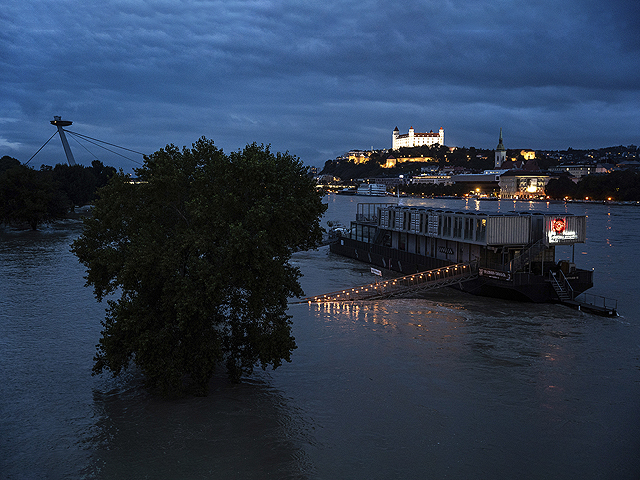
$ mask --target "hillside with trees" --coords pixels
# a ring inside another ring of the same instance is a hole
[[[553,199],[565,199],[563,198],[626,201],[640,201],[640,174],[624,162],[637,162],[640,156],[639,148],[633,145],[584,150],[570,148],[561,151],[545,150],[535,150],[535,163],[540,171],[545,171],[554,166],[570,164],[598,164],[619,170],[609,174],[595,174],[584,177],[577,182],[565,176],[550,180],[545,191]],[[338,178],[344,183],[351,183],[360,179],[417,175],[425,171],[440,171],[446,168],[472,173],[480,173],[494,168],[494,150],[459,147],[453,148],[437,145],[408,148],[404,147],[397,150],[382,150],[374,151],[367,162],[358,164],[340,157],[334,160],[327,160],[320,174]],[[466,189],[455,185],[402,185],[402,191],[409,194],[436,195],[460,195],[466,193]],[[412,158],[412,162],[398,163],[394,168],[383,168],[390,155],[396,158]],[[507,159],[525,161],[519,149],[507,149]],[[417,158],[424,158],[424,162],[416,161]]]
[[[385,176],[393,177],[398,175],[419,174],[423,168],[433,168],[458,167],[473,173],[479,173],[485,170],[494,168],[494,150],[471,147],[459,147],[451,148],[439,145],[404,148],[396,150],[375,150],[367,163],[358,164],[341,158],[326,161],[320,175],[332,175],[346,181],[362,178]],[[586,163],[593,164],[599,163],[615,165],[623,161],[638,160],[640,153],[635,145],[584,150],[569,148],[565,150],[536,150],[536,162],[539,168],[544,171],[551,167],[567,163],[582,164]],[[399,158],[425,158],[425,162],[413,162],[401,163],[393,168],[382,168],[389,155]],[[507,158],[513,160],[525,160],[521,154],[523,149],[507,149]]]

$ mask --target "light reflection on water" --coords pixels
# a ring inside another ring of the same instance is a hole
[[[211,393],[208,397],[165,400],[152,397],[144,391],[140,377],[133,374],[117,388],[108,391],[94,390],[94,415],[97,420],[91,436],[85,440],[92,453],[91,463],[81,472],[88,478],[262,478],[267,471],[274,478],[306,478],[314,472],[305,452],[298,444],[303,441],[313,445],[313,439],[305,429],[310,427],[300,420],[300,411],[269,384],[269,377],[259,373],[237,385],[229,384],[225,375],[217,375],[211,383]]]

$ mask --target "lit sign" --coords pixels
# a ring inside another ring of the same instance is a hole
[[[479,268],[479,275],[494,279],[500,280],[511,281],[511,276],[510,272],[506,272],[497,270],[493,270],[484,268]]]
[[[560,235],[565,231],[566,227],[566,219],[564,218],[557,218],[552,220],[552,230],[557,234],[555,235]]]
[[[552,217],[548,225],[547,232],[547,240],[549,244],[568,243],[572,243],[578,239],[578,235],[576,231],[569,229],[567,219],[563,217]]]

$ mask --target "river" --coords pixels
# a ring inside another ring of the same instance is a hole
[[[229,384],[223,372],[213,378],[209,397],[165,400],[148,395],[135,368],[116,380],[107,375],[91,376],[92,360],[105,311],[84,285],[84,271],[68,248],[82,228],[78,221],[70,220],[47,226],[36,232],[0,228],[0,478],[7,479],[392,479],[640,479],[640,283],[635,267],[640,234],[640,207],[629,206],[469,200],[425,200],[402,197],[401,203],[457,210],[512,211],[528,210],[587,214],[587,242],[560,254],[574,256],[578,267],[595,269],[593,293],[618,300],[619,318],[602,318],[556,305],[539,305],[476,297],[450,289],[430,292],[420,299],[400,299],[345,305],[290,305],[297,347],[290,362],[273,371],[258,370],[239,384]],[[295,254],[292,262],[302,269],[302,288],[311,296],[370,281],[369,266],[332,254],[325,248]],[[355,215],[356,203],[381,199],[329,195],[326,219],[348,224]]]

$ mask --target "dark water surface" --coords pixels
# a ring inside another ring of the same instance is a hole
[[[640,230],[640,208],[623,206],[401,199],[403,203],[445,208],[500,211],[527,210],[588,214],[587,243],[562,253],[582,267],[596,269],[594,293],[618,299],[619,318],[601,318],[554,305],[533,305],[476,297],[452,290],[433,291],[421,299],[402,299],[346,305],[290,305],[298,347],[291,362],[273,371],[258,371],[238,385],[229,385],[223,373],[213,380],[209,397],[165,401],[148,395],[135,370],[118,379],[91,376],[92,359],[105,310],[84,286],[83,270],[68,249],[81,230],[78,221],[69,221],[45,228],[40,232],[0,230],[0,478],[193,479],[240,479],[277,478],[306,479],[394,478],[407,479],[640,479],[640,287],[637,265]],[[296,254],[292,261],[303,270],[302,286],[309,296],[371,281],[368,265],[333,255],[324,249]],[[326,220],[351,221],[358,202],[379,200],[330,195]]]

